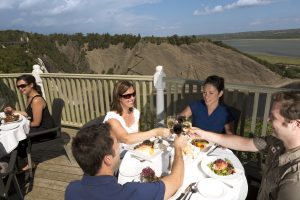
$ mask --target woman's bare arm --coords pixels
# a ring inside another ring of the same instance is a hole
[[[192,116],[192,112],[190,108],[190,106],[186,106],[188,107],[185,107],[183,111],[178,115],[188,117]]]
[[[40,125],[42,120],[42,114],[44,107],[45,109],[46,104],[42,97],[37,97],[33,99],[31,105],[33,116],[33,118],[30,125],[32,127],[36,127]]]
[[[156,136],[160,136],[165,137],[169,136],[170,132],[168,129],[164,128],[157,128],[147,131],[128,134],[119,121],[115,119],[110,119],[106,122],[109,123],[111,125],[111,129],[112,133],[116,136],[119,142],[127,144],[134,144],[151,138]]]

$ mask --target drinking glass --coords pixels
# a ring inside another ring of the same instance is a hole
[[[176,122],[173,126],[173,132],[178,135],[182,133],[183,131],[183,124],[178,122]]]
[[[168,129],[173,129],[173,125],[174,125],[176,120],[175,116],[168,116],[167,119],[167,125]]]
[[[190,118],[185,118],[187,119],[183,122],[182,126],[183,124],[183,130],[186,134],[187,133],[191,130],[192,126],[192,123]]]

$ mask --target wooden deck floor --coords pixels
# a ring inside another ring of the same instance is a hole
[[[67,157],[61,144],[48,143],[50,145],[34,145],[32,153],[33,160],[37,166],[34,174],[34,178],[31,184],[28,183],[22,187],[23,192],[26,200],[64,200],[64,192],[67,186],[71,181],[81,179],[82,175],[82,171],[79,167],[75,161],[73,165],[69,162]],[[70,129],[62,128],[64,141],[70,145],[71,138],[78,131],[74,129]]]

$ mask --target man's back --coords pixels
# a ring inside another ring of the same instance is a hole
[[[133,200],[145,199],[158,200],[164,199],[165,186],[163,182],[147,183],[137,183],[133,182],[122,185],[118,184],[116,177],[112,176],[85,176],[79,181],[75,181],[69,184],[66,190],[65,197],[66,200],[83,200],[87,199],[92,200],[124,200],[128,199]]]

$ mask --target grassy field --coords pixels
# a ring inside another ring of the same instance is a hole
[[[263,60],[265,60],[273,64],[279,63],[290,64],[296,65],[300,65],[300,58],[296,57],[280,56],[268,54],[261,54],[251,53],[251,55],[252,55],[259,58]]]

